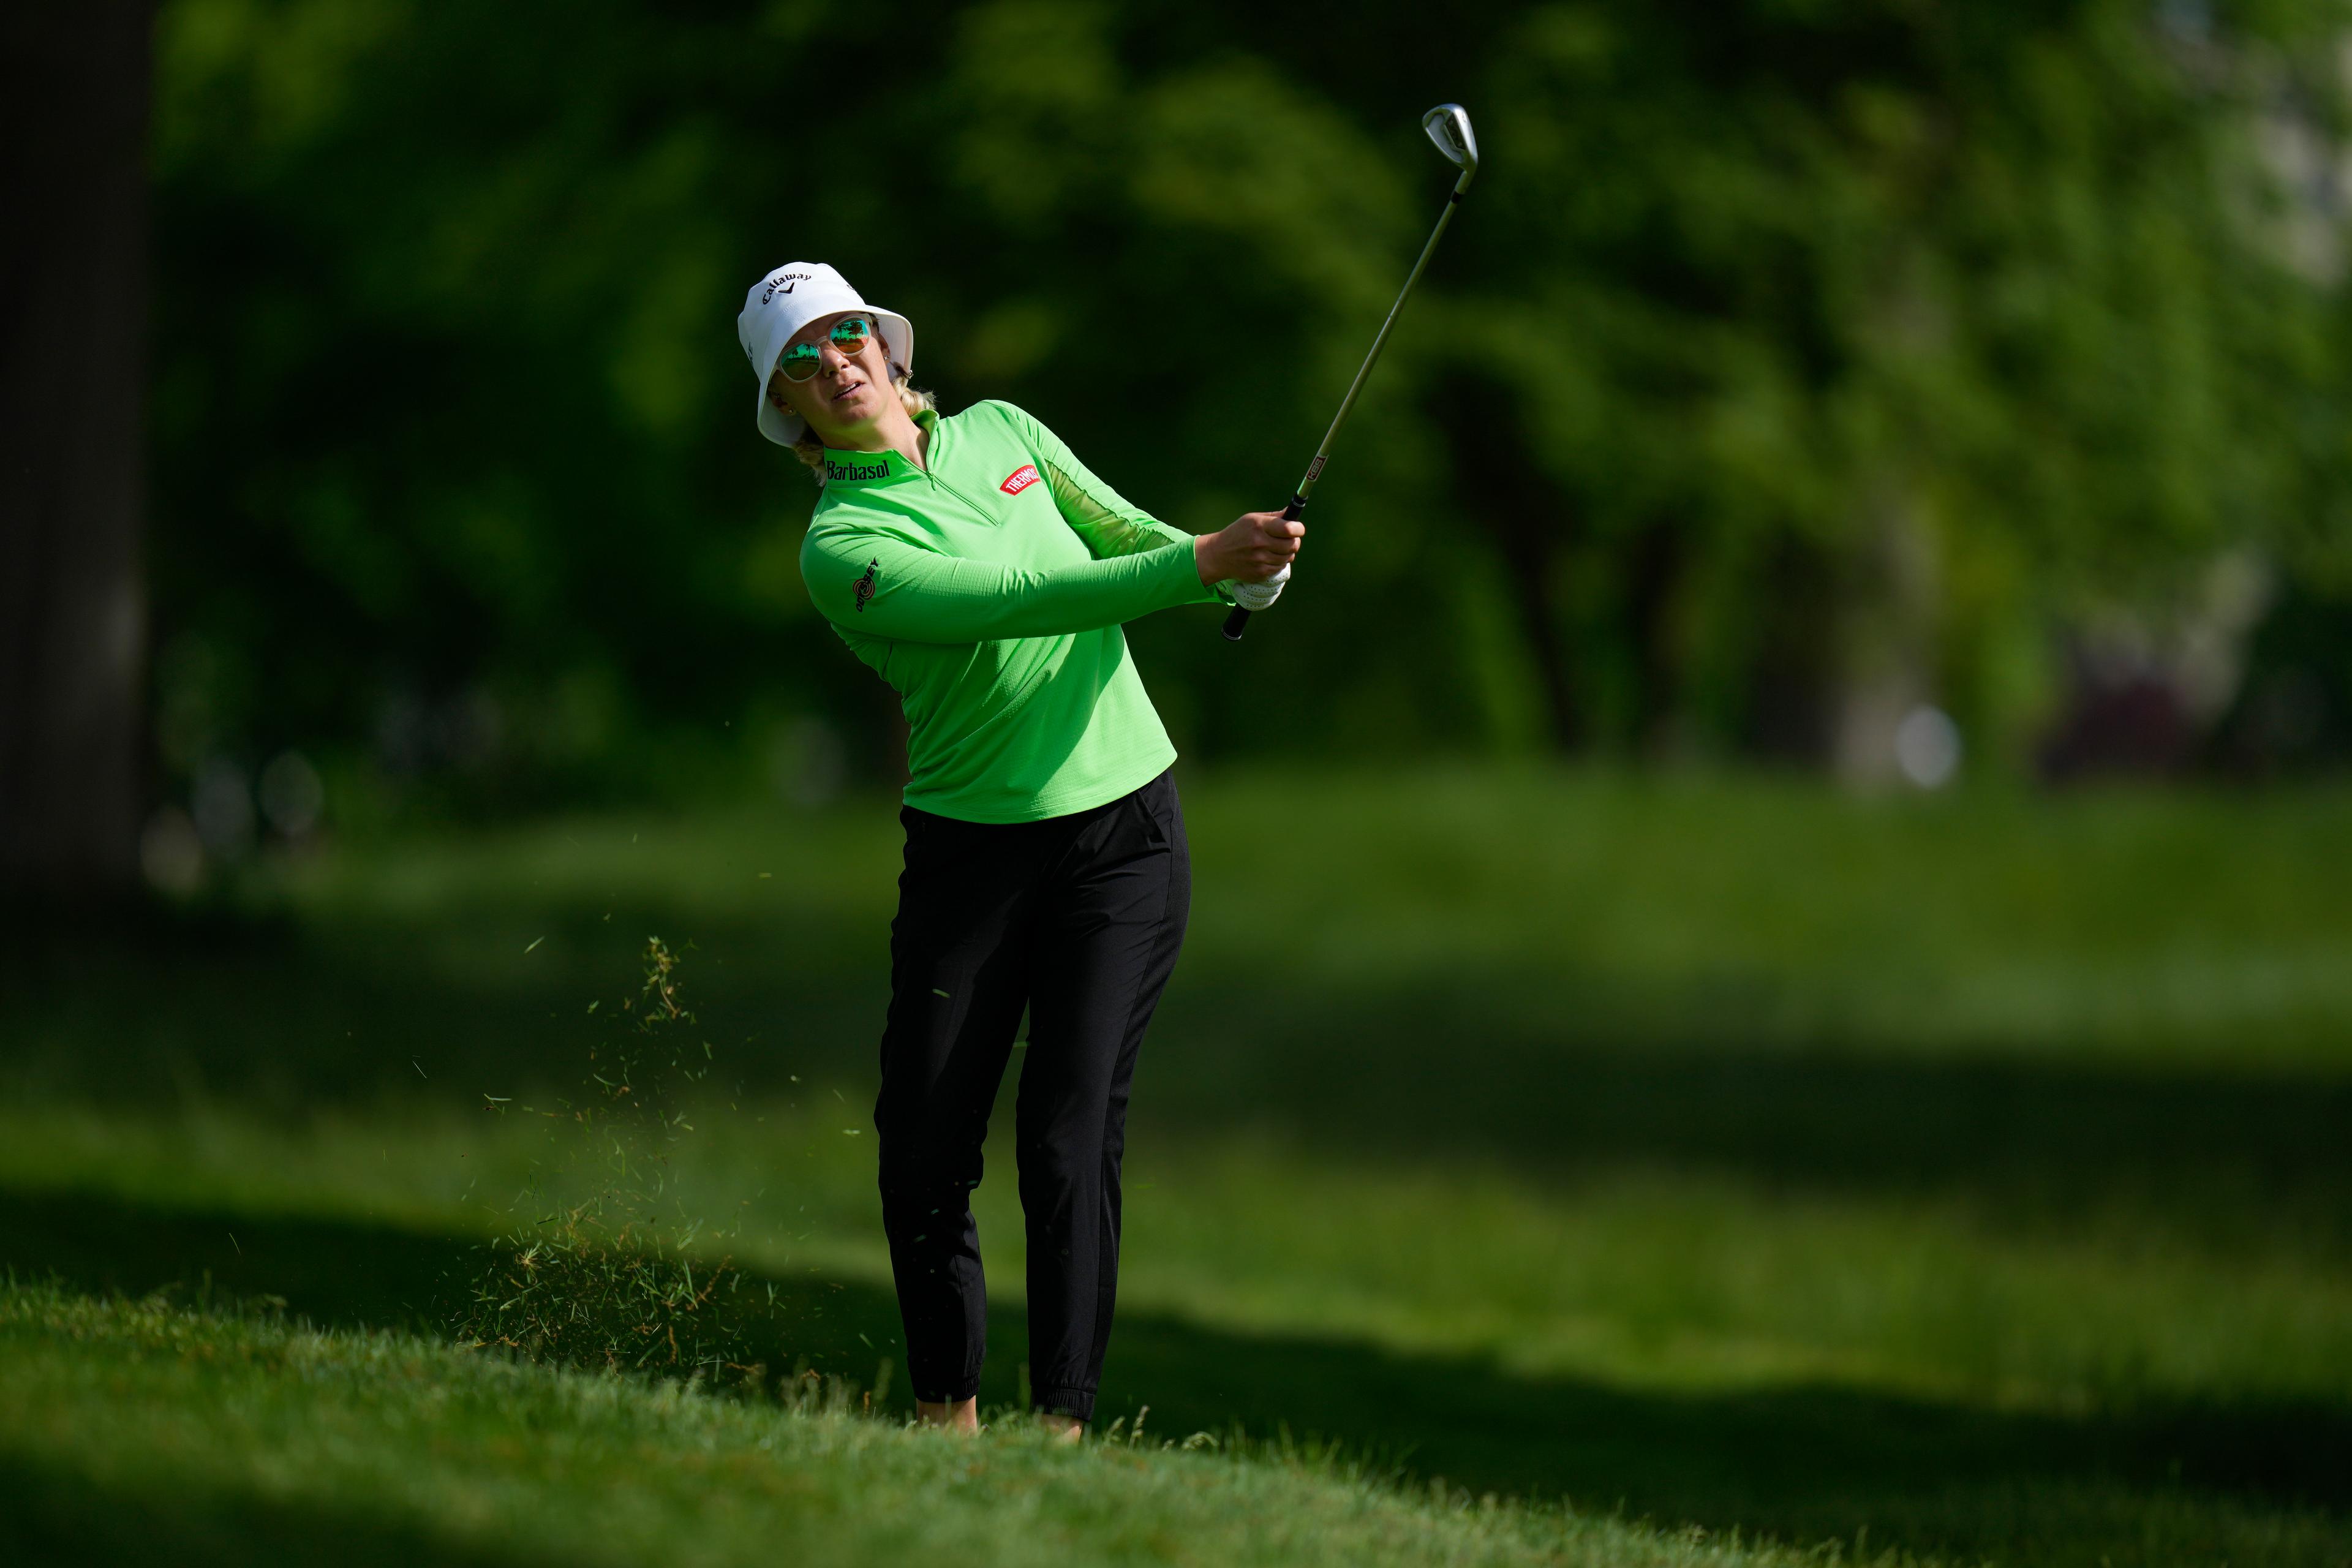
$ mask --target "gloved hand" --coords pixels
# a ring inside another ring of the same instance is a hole
[[[1270,607],[1279,597],[1291,574],[1291,567],[1286,563],[1272,578],[1254,583],[1234,582],[1231,590],[1234,602],[1242,608],[1256,613]]]

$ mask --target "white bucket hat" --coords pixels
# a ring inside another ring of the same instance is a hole
[[[772,271],[750,289],[738,321],[739,339],[759,383],[757,422],[760,432],[772,441],[789,447],[802,437],[804,423],[798,416],[775,408],[767,399],[766,385],[786,343],[809,322],[835,312],[863,310],[876,318],[888,357],[901,374],[911,372],[912,328],[905,317],[866,303],[833,266],[818,263],[788,263]]]

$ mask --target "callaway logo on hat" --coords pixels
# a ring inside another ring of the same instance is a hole
[[[776,268],[751,287],[738,321],[739,339],[758,380],[757,426],[762,435],[785,447],[800,439],[804,425],[799,416],[776,408],[767,400],[766,384],[787,342],[811,321],[837,313],[861,310],[876,318],[889,359],[901,375],[911,372],[912,328],[905,317],[866,303],[830,264],[795,262]]]

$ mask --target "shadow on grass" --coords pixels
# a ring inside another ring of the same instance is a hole
[[[1184,1127],[1258,1116],[1307,1147],[1502,1160],[1538,1176],[1631,1165],[1730,1172],[1771,1183],[1872,1194],[1954,1194],[2025,1208],[2124,1198],[2226,1235],[2246,1216],[2294,1214],[2313,1240],[2352,1250],[2352,1078],[2300,1072],[2236,1073],[2161,1063],[2036,1062],[2010,1052],[1934,1058],[1838,1047],[1784,1049],[1738,1038],[1734,1018],[1669,1039],[1612,1033],[1608,1017],[1578,1016],[1571,1002],[1549,1015],[1461,994],[1399,986],[1376,998],[1269,997],[1218,1024],[1178,1013],[1147,1047],[1137,1086],[1138,1118]]]
[[[2066,1417],[1994,1411],[1825,1385],[1683,1395],[1513,1374],[1482,1360],[1401,1354],[1347,1341],[1240,1335],[1171,1316],[1126,1310],[1115,1337],[1098,1425],[1149,1403],[1151,1432],[1172,1437],[1198,1429],[1322,1433],[1475,1489],[1559,1496],[1660,1520],[1807,1541],[1867,1532],[1873,1543],[1970,1556],[2032,1548],[2038,1561],[2143,1561],[2149,1510],[2211,1514],[2215,1528],[2296,1513],[2352,1550],[2352,1410],[2243,1404]],[[482,1258],[471,1243],[357,1222],[162,1210],[87,1194],[0,1194],[0,1264],[84,1289],[283,1299],[289,1311],[324,1324],[435,1328]],[[880,1352],[898,1358],[896,1303],[886,1287],[808,1274],[751,1279],[776,1295],[733,1357],[870,1380]],[[983,1405],[1010,1403],[1025,1343],[1025,1314],[1009,1305],[994,1312]],[[40,1515],[39,1529],[69,1524],[70,1500]],[[892,1405],[907,1409],[903,1375]]]
[[[0,1512],[0,1560],[31,1565],[114,1562],[236,1568],[260,1563],[334,1564],[338,1568],[407,1568],[424,1563],[457,1568],[520,1568],[556,1561],[539,1554],[487,1552],[397,1517],[357,1515],[351,1511],[260,1497],[249,1492],[159,1496],[142,1485],[107,1486],[80,1474],[0,1454],[0,1497],[11,1500]]]

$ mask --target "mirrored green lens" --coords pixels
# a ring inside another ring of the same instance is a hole
[[[798,343],[788,347],[780,358],[779,367],[787,379],[797,383],[813,379],[820,367],[820,353],[814,343]]]
[[[876,331],[876,323],[868,317],[850,316],[834,324],[826,336],[836,350],[845,356],[853,356],[862,352]],[[801,342],[788,347],[779,359],[779,367],[789,380],[798,383],[813,379],[822,366],[818,345],[812,342]]]

